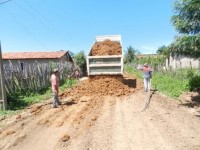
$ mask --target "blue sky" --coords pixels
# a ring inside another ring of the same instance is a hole
[[[35,51],[46,51],[69,50],[75,53],[79,52],[80,50],[84,50],[87,54],[95,39],[95,36],[104,35],[111,35],[120,34],[122,37],[123,48],[125,51],[129,45],[137,49],[142,53],[156,53],[157,48],[163,45],[167,45],[171,43],[177,33],[169,20],[173,14],[173,0],[95,0],[13,0],[0,6],[0,12],[1,16],[0,27],[0,38],[3,52]],[[0,0],[0,2],[7,1],[5,0]]]

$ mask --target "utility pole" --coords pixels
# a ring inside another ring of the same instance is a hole
[[[0,103],[3,103],[3,109],[6,110],[7,108],[7,100],[5,88],[5,83],[4,75],[3,71],[4,73],[3,66],[2,54],[1,47],[1,41],[0,43]]]

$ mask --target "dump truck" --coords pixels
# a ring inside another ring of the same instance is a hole
[[[121,35],[105,35],[103,36],[96,36],[94,44],[92,46],[86,59],[87,63],[87,72],[88,76],[97,75],[123,75],[123,52],[122,48]]]

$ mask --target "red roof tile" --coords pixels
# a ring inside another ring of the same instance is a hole
[[[53,59],[60,58],[66,54],[67,53],[69,52],[66,51],[58,51],[54,52],[14,52],[6,53],[2,53],[2,58],[5,59]]]

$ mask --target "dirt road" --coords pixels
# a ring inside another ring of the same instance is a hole
[[[53,109],[50,108],[50,102],[33,105],[28,109],[17,115],[7,119],[1,120],[0,141],[0,150],[67,150],[95,150],[99,149],[110,150],[189,150],[200,150],[200,115],[192,109],[181,105],[178,102],[172,101],[168,98],[157,93],[152,95],[149,107],[146,111],[142,112],[141,111],[144,107],[145,94],[140,90],[133,93],[129,96],[84,96],[74,101],[69,97],[62,100],[62,104],[59,108]]]

